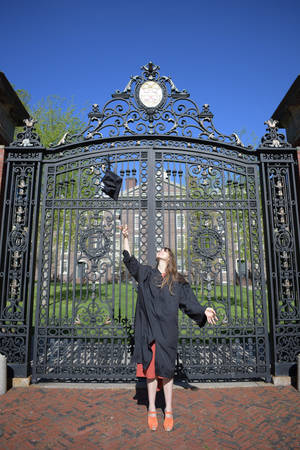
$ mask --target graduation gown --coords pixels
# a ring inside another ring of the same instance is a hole
[[[135,257],[124,250],[123,253],[123,260],[128,270],[138,283],[138,294],[135,313],[134,328],[134,335],[135,341],[133,357],[133,361],[142,364],[145,371],[150,364],[152,357],[152,353],[150,345],[154,340],[156,344],[155,367],[155,372],[156,376],[171,378],[174,376],[176,358],[177,354],[178,332],[178,310],[179,308],[197,323],[200,327],[204,326],[207,320],[205,313],[205,308],[198,301],[189,283],[185,283],[173,282],[172,295],[167,284],[161,289],[162,276],[159,270],[150,266],[139,263]]]

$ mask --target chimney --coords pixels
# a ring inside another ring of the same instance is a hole
[[[130,177],[126,178],[126,191],[128,191],[133,188],[137,185],[137,179],[134,177]]]

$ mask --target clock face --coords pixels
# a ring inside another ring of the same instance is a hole
[[[139,98],[142,103],[148,108],[154,108],[159,105],[163,97],[163,92],[161,87],[157,82],[151,81],[145,81],[141,86],[139,90]]]

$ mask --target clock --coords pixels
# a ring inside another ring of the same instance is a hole
[[[155,108],[160,105],[163,99],[163,90],[159,83],[158,83],[154,81],[147,81],[140,85],[138,92],[138,97],[143,106],[147,108]]]

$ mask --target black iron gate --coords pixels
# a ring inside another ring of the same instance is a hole
[[[296,207],[295,156],[271,120],[260,149],[245,148],[236,135],[225,136],[215,130],[208,104],[200,111],[185,91],[179,91],[170,79],[159,75],[157,66],[148,63],[141,76],[133,77],[123,92],[117,92],[101,111],[94,104],[86,130],[75,136],[67,136],[51,149],[42,148],[30,122],[9,149],[6,194],[7,215],[2,224],[2,246],[4,258],[2,265],[1,346],[11,357],[11,365],[18,376],[32,370],[34,382],[41,379],[108,380],[131,380],[135,378],[135,368],[131,363],[136,290],[122,263],[122,240],[118,226],[121,222],[129,224],[131,247],[141,262],[155,264],[156,248],[168,246],[175,250],[179,269],[189,280],[200,302],[215,309],[219,318],[218,324],[200,329],[180,312],[177,374],[195,380],[205,379],[270,378],[270,343],[275,358],[276,315],[271,309],[270,336],[267,315],[265,271],[273,277],[281,271],[283,294],[291,299],[284,305],[300,305],[297,266],[297,210],[292,211],[289,219],[286,204],[287,194]],[[118,201],[114,201],[102,193],[100,181],[108,164],[124,180]],[[284,165],[291,167],[290,179],[282,169],[267,176],[275,148],[286,154]],[[276,243],[278,261],[289,265],[273,267],[270,236],[279,232]],[[274,306],[277,295],[269,281],[269,298]],[[270,191],[273,182],[278,187],[285,185],[280,195]],[[281,199],[275,212],[269,205],[278,195]],[[265,269],[264,230],[269,260]],[[269,221],[279,217],[282,229]],[[293,331],[297,329],[297,318],[292,316]],[[34,333],[34,349],[29,352]],[[261,212],[265,211],[263,228]]]

